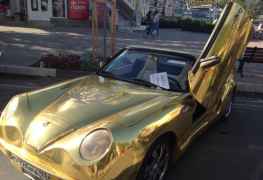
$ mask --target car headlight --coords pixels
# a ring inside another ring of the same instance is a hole
[[[0,119],[4,119],[4,118],[8,119],[13,116],[17,109],[19,101],[18,97],[13,97],[15,98],[12,98],[6,106],[1,114]]]
[[[111,147],[113,140],[113,139],[112,135],[110,131],[106,129],[99,129],[97,130],[96,130],[87,135],[83,140],[80,146],[80,154],[83,159],[90,161],[99,160],[101,159],[107,154]]]

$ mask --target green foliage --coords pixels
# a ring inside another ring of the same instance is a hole
[[[187,19],[177,18],[162,18],[160,21],[160,27],[163,28],[179,28],[186,31],[199,32],[207,33],[211,33],[214,27],[215,26],[211,23],[206,21],[197,20],[193,20],[188,18]]]
[[[228,1],[229,3],[229,0],[218,0],[218,3],[219,7],[224,8]]]
[[[229,0],[218,0],[218,2],[217,2],[219,6],[219,7],[224,8],[227,3],[231,1]],[[245,4],[245,0],[234,0],[242,4]]]
[[[92,57],[92,51],[89,49],[87,49],[80,58],[81,64],[81,68],[82,70],[86,70],[92,72],[96,71],[98,69],[99,65],[99,63],[98,63],[99,61],[94,61]]]

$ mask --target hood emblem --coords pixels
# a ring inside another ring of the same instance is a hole
[[[127,93],[120,87],[112,87],[110,92],[108,89],[104,89],[102,88],[100,89],[93,87],[90,88],[85,86],[85,87],[76,88],[69,92],[69,96],[72,98],[84,103],[88,104],[93,102],[105,104],[110,104],[110,105],[118,103],[121,97],[125,97],[125,96]]]
[[[45,122],[43,122],[42,126],[45,127],[49,126],[51,123],[47,121]]]

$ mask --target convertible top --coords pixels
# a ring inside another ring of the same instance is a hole
[[[189,60],[193,60],[191,61],[195,62],[197,58],[200,54],[188,53],[190,52],[183,51],[179,51],[167,48],[162,48],[147,46],[129,46],[124,49],[134,50],[138,50],[152,52],[159,53],[163,53],[171,55],[179,55],[189,59]]]

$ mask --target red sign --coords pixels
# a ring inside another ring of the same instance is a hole
[[[5,5],[0,4],[0,13],[5,13],[7,11],[8,7]]]
[[[79,20],[84,20],[88,19],[89,15],[88,10],[89,12],[89,5],[88,1],[90,0],[69,0],[69,10],[68,15],[70,19]]]

